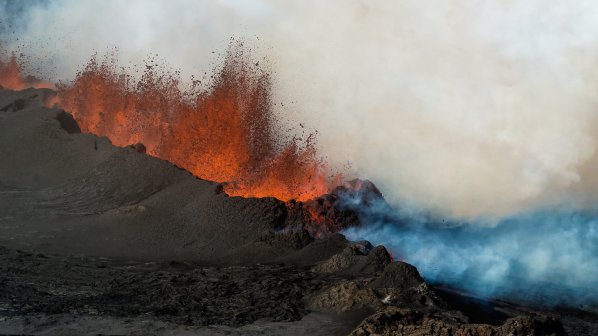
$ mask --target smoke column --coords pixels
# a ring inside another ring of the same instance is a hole
[[[9,50],[19,50],[46,63],[44,76],[52,80],[69,80],[92,55],[117,46],[122,64],[140,64],[150,55],[158,55],[187,76],[207,72],[232,35],[250,42],[257,62],[267,56],[275,76],[275,98],[280,116],[306,122],[308,128],[319,129],[319,150],[337,168],[350,163],[352,175],[367,177],[380,186],[390,203],[412,224],[408,228],[387,223],[370,223],[369,228],[351,234],[394,246],[406,260],[423,269],[427,277],[482,278],[492,290],[471,285],[486,295],[501,287],[513,287],[519,278],[531,286],[542,282],[561,283],[567,288],[580,288],[598,279],[595,272],[598,253],[590,238],[596,236],[595,212],[598,190],[596,139],[598,96],[598,5],[592,0],[565,1],[517,0],[486,1],[458,0],[429,3],[416,0],[375,2],[362,0],[334,1],[64,1],[15,5],[10,1],[0,1],[3,39]],[[434,229],[436,221],[423,225],[418,218],[422,212],[466,225],[459,231]]]

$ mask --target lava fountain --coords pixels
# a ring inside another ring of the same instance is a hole
[[[201,89],[198,80],[183,90],[179,74],[166,71],[158,65],[147,65],[139,79],[134,79],[123,69],[118,67],[113,56],[100,61],[94,56],[70,84],[58,84],[57,95],[52,101],[73,115],[82,131],[108,137],[114,145],[123,146],[143,142],[149,154],[169,161],[200,178],[224,183],[224,190],[228,195],[250,197],[275,197],[282,200],[308,200],[328,192],[339,178],[330,176],[328,165],[318,157],[312,133],[305,138],[288,138],[278,131],[272,105],[270,75],[248,59],[240,48],[230,48],[223,65],[212,77],[212,84],[206,89]]]

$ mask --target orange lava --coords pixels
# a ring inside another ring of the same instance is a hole
[[[57,98],[53,102],[72,114],[83,131],[107,137],[116,145],[123,146],[141,142],[146,146],[148,154],[167,160],[203,179],[225,183],[225,192],[230,195],[250,197],[275,197],[282,200],[307,200],[329,192],[332,183],[327,166],[318,156],[310,135],[305,139],[287,138],[277,130],[278,124],[274,118],[270,92],[271,87],[270,76],[238,52],[229,52],[222,68],[214,74],[210,89],[200,89],[197,85],[183,90],[178,75],[162,71],[156,66],[147,66],[139,80],[134,80],[123,70],[119,70],[114,61],[108,60],[102,62],[92,59],[71,84],[59,85]]]
[[[20,68],[15,55],[12,55],[7,62],[0,59],[0,86],[6,89],[17,90],[21,90],[27,88],[53,88],[52,83],[39,81],[32,77],[24,78],[21,73]]]

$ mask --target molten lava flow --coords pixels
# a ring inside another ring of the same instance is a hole
[[[17,90],[28,88],[53,88],[53,84],[46,82],[42,82],[32,77],[23,78],[20,68],[15,55],[12,55],[7,62],[0,59],[0,86],[6,89]]]
[[[169,161],[204,179],[226,183],[225,190],[228,194],[249,197],[262,197],[271,196],[284,200],[296,199],[303,200],[311,199],[328,192],[330,188],[327,165],[319,159],[310,137],[306,140],[284,139],[275,129],[270,93],[271,84],[269,76],[244,58],[242,52],[229,53],[222,68],[213,78],[213,83],[208,90],[200,90],[197,86],[184,90],[177,75],[158,70],[156,66],[148,66],[139,80],[134,80],[122,70],[118,70],[113,60],[99,61],[93,58],[77,76],[73,84],[59,86],[58,104],[74,116],[82,131],[108,137],[115,145],[124,146],[142,142],[147,147],[147,153]]]

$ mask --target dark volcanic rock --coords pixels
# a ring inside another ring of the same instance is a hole
[[[275,247],[288,247],[296,249],[300,249],[308,245],[314,241],[314,239],[307,231],[303,230],[297,231],[270,232],[262,236],[259,240],[268,244]]]
[[[377,310],[389,305],[413,308],[446,308],[446,305],[423,280],[413,266],[400,262],[391,262],[389,258],[379,260],[375,257],[362,259],[356,263],[345,264],[337,258],[346,252],[336,255],[315,267],[314,270],[320,272],[327,272],[337,276],[345,276],[338,279],[308,299],[308,305],[309,309],[339,312],[357,309],[367,308]],[[382,255],[387,252],[380,246],[371,250],[368,256]],[[363,261],[367,261],[372,264],[369,268],[359,264]],[[355,259],[347,259],[352,263]]]
[[[397,288],[401,289],[419,286],[425,282],[415,267],[409,264],[402,262],[395,262],[385,267],[383,274],[370,285],[374,288]]]
[[[307,307],[312,310],[320,311],[343,312],[367,308],[370,309],[377,309],[383,306],[380,299],[375,291],[364,286],[358,281],[340,281],[328,287],[324,290],[306,299],[308,303]]]
[[[26,105],[26,100],[21,98],[15,100],[9,104],[0,108],[0,111],[5,112],[15,112],[24,109]]]
[[[318,272],[329,273],[357,274],[361,275],[366,274],[370,274],[384,270],[387,264],[392,263],[392,258],[386,249],[382,246],[373,247],[368,241],[358,242],[352,244],[346,248],[340,253],[333,256],[327,260],[314,267],[314,271]]]
[[[127,146],[134,149],[139,153],[146,153],[146,146],[144,144],[140,143],[137,143]]]
[[[368,317],[350,334],[354,336],[376,335],[417,336],[556,336],[565,335],[563,325],[554,319],[546,317],[522,316],[510,319],[500,326],[493,326],[481,324],[469,324],[461,322],[458,317],[447,313],[431,312],[393,307],[389,307]]]
[[[361,207],[370,207],[381,201],[384,201],[382,193],[379,190],[371,181],[367,180],[353,179],[334,189],[331,194],[337,195],[344,203],[345,201],[344,207],[351,207],[351,204],[358,205]]]
[[[371,181],[355,179],[339,186],[329,193],[312,200],[301,202],[292,200],[287,203],[288,210],[287,227],[305,230],[316,237],[335,233],[352,226],[360,226],[364,221],[379,219],[374,217],[385,216],[390,208],[377,188]]]
[[[220,325],[241,326],[262,319],[273,321],[297,321],[307,314],[302,298],[305,293],[319,286],[321,282],[311,273],[293,266],[271,265],[260,265],[237,267],[203,267],[187,262],[137,263],[120,264],[103,258],[75,257],[62,257],[28,253],[0,247],[0,301],[3,315],[58,314],[62,313],[122,316],[150,316],[162,320],[191,325]]]
[[[56,115],[56,119],[59,121],[60,125],[66,132],[70,134],[77,133],[81,133],[81,130],[74,118],[73,118],[71,114],[61,111]]]

